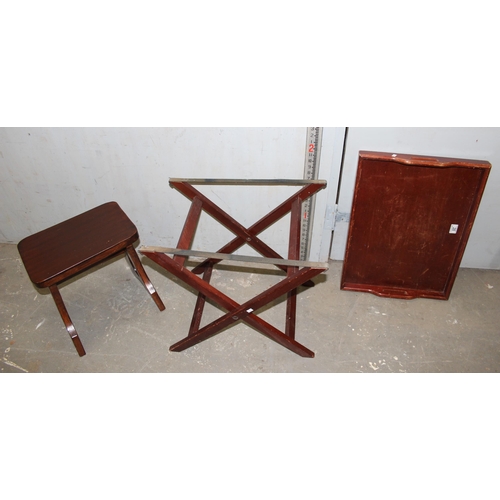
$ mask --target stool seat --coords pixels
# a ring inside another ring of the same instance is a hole
[[[27,272],[32,282],[39,287],[46,287],[59,282],[102,261],[106,255],[112,255],[138,240],[138,230],[115,201],[109,202],[63,222],[25,238],[17,245]]]
[[[57,285],[69,278],[121,252],[125,252],[131,263],[132,267],[145,286],[160,310],[165,309],[164,305],[147,276],[133,245],[139,237],[136,227],[116,202],[109,202],[25,238],[18,245],[18,250],[29,277],[34,284],[41,288],[49,287],[63,320],[79,354],[83,356],[85,352],[60,295]]]

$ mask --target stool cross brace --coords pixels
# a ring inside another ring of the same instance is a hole
[[[326,265],[319,263],[300,261],[300,247],[301,213],[302,202],[326,186],[326,181],[286,180],[264,180],[170,179],[170,185],[179,191],[191,200],[191,206],[178,242],[177,248],[149,247],[142,247],[139,251],[178,278],[199,292],[188,336],[169,347],[171,351],[182,351],[217,334],[223,329],[238,321],[242,320],[266,336],[299,355],[306,357],[315,357],[313,352],[295,340],[296,304],[297,287],[302,286],[313,286],[311,279],[327,269]],[[195,188],[192,184],[211,184],[257,185],[300,185],[301,189],[249,228],[243,226]],[[213,267],[222,260],[243,261],[275,265],[286,273],[286,277],[273,286],[241,305],[210,284]],[[228,229],[235,234],[235,238],[222,247],[217,253],[195,251],[190,249],[202,211],[206,212]],[[257,235],[290,212],[290,232],[288,250],[288,259],[285,259],[260,239]],[[285,333],[279,330],[255,314],[255,311],[287,293],[287,304]],[[200,329],[204,305],[208,298],[228,312],[222,316]],[[260,253],[263,257],[245,257],[231,254],[246,243]],[[190,256],[203,257],[204,261],[191,270],[184,266],[186,259]],[[202,279],[196,274],[203,274]]]

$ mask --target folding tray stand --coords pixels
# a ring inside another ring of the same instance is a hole
[[[170,185],[191,200],[191,205],[176,248],[152,247],[142,247],[138,251],[199,292],[188,336],[171,346],[169,350],[178,352],[193,346],[217,334],[223,329],[240,320],[255,328],[262,334],[303,357],[315,357],[313,352],[295,340],[296,306],[296,295],[298,286],[315,286],[311,279],[327,269],[326,264],[300,260],[300,248],[302,203],[327,185],[325,180],[254,180],[232,179],[177,179],[170,179]],[[244,227],[192,185],[222,185],[267,186],[296,186],[301,189],[250,227]],[[275,265],[287,274],[281,281],[241,305],[210,284],[213,266],[222,260],[226,260]],[[203,210],[236,235],[235,238],[222,247],[217,253],[190,250],[190,248]],[[290,230],[287,260],[282,257],[257,236],[290,212]],[[287,293],[285,332],[279,330],[255,314],[260,308]],[[200,329],[204,305],[207,298],[220,306],[228,313]],[[263,257],[231,255],[245,243],[260,253]],[[189,255],[206,259],[190,271],[184,264]],[[204,274],[201,279],[197,274]]]

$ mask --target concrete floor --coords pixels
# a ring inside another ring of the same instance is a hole
[[[315,279],[317,286],[301,290],[299,296],[296,340],[315,352],[315,358],[302,358],[270,340],[243,323],[239,323],[216,336],[180,353],[170,352],[168,347],[187,335],[196,296],[192,291],[143,256],[145,268],[167,308],[161,313],[133,273],[124,257],[116,258],[65,283],[61,288],[61,292],[87,353],[85,357],[78,357],[48,290],[37,290],[28,278],[15,245],[1,243],[0,248],[0,354],[0,372],[28,372],[161,373],[291,372],[342,373],[435,373],[500,372],[500,271],[469,269],[460,269],[450,299],[446,301],[424,299],[404,300],[382,298],[366,293],[340,291],[339,286],[342,263],[331,261],[329,270]],[[230,268],[224,266],[214,273],[213,283],[240,303],[278,280],[278,274],[272,269]],[[258,314],[280,329],[284,328],[284,304],[282,300]],[[221,315],[221,311],[209,305],[203,318],[206,323]]]

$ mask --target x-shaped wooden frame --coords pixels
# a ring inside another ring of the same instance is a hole
[[[179,352],[211,337],[236,321],[242,320],[255,328],[261,333],[297,354],[306,357],[315,357],[313,352],[295,340],[296,305],[296,293],[299,286],[313,286],[311,279],[327,269],[327,265],[299,260],[300,250],[302,202],[326,186],[326,181],[312,180],[288,180],[170,179],[170,185],[186,196],[192,203],[179,239],[178,245],[175,249],[159,247],[142,247],[139,251],[146,256],[199,292],[188,336],[171,346],[169,350]],[[245,228],[208,198],[194,188],[193,184],[273,185],[293,185],[302,186],[300,190],[250,227]],[[213,266],[222,260],[234,260],[275,265],[287,273],[286,278],[243,304],[239,304],[210,284]],[[199,252],[190,249],[202,211],[207,213],[236,235],[234,239],[220,249],[217,253]],[[282,257],[257,236],[289,212],[291,214],[288,259]],[[286,327],[284,333],[257,316],[254,312],[276,299],[287,293]],[[200,325],[205,302],[208,298],[229,312],[200,329]],[[237,256],[231,254],[245,244],[248,244],[263,256],[263,258]],[[207,259],[190,271],[184,266],[187,256],[200,256]],[[196,276],[203,273],[203,278]],[[170,258],[167,253],[175,255]]]

